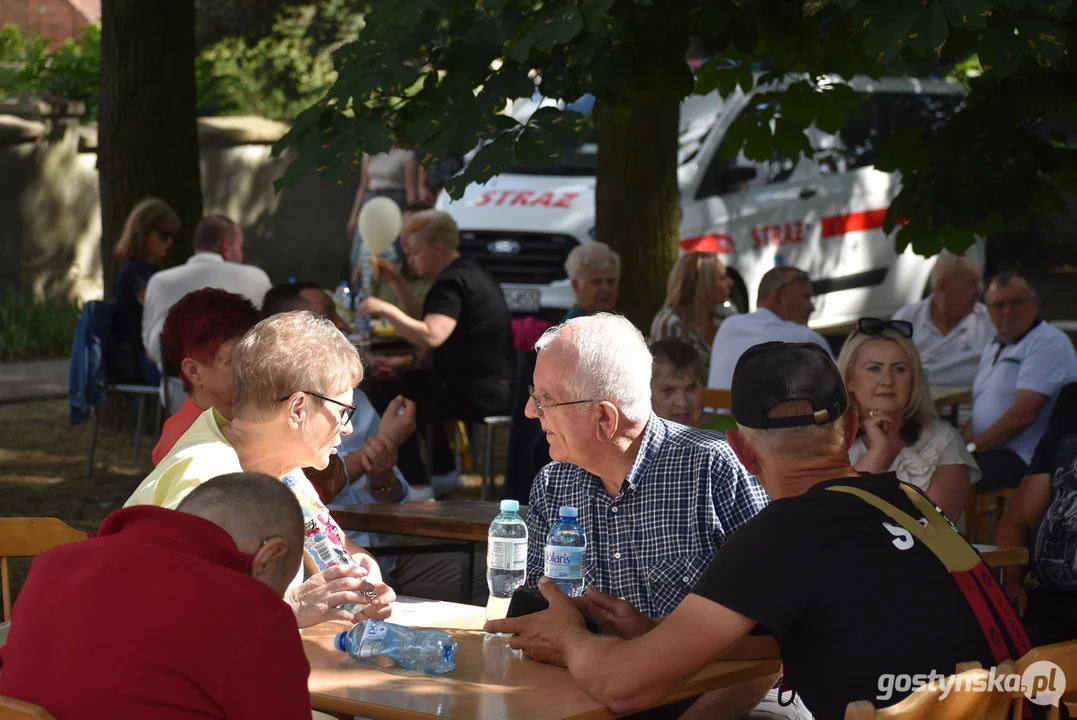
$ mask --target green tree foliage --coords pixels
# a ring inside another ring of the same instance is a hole
[[[98,100],[98,77],[100,65],[100,30],[94,26],[87,26],[76,38],[67,40],[52,52],[48,50],[49,40],[34,34],[24,35],[13,23],[0,27],[0,97],[13,97],[30,93],[47,93],[82,102],[86,107],[86,118],[96,119]]]
[[[561,149],[587,129],[578,114],[545,109],[524,125],[500,113],[509,99],[532,95],[536,82],[548,97],[571,99],[590,91],[599,98],[598,112],[625,113],[630,89],[668,88],[678,97],[717,90],[724,96],[762,84],[775,102],[760,102],[731,129],[726,149],[759,159],[812,151],[803,131],[811,125],[832,131],[860,112],[859,98],[845,85],[823,76],[878,75],[949,71],[955,60],[977,55],[979,67],[963,62],[958,70],[970,89],[966,106],[933,135],[910,125],[879,141],[876,167],[902,172],[902,190],[890,208],[887,230],[900,226],[896,242],[925,254],[967,247],[975,234],[988,235],[1021,228],[1034,216],[1056,212],[1077,177],[1074,148],[1057,126],[1077,116],[1077,91],[1072,56],[1077,8],[1070,0],[716,0],[386,0],[373,5],[359,39],[342,47],[334,57],[339,76],[328,92],[301,115],[276,150],[294,146],[300,154],[280,182],[286,186],[312,170],[338,181],[357,168],[362,153],[386,151],[394,140],[418,151],[425,163],[484,144],[464,174],[449,189],[458,196],[466,183],[487,180],[515,160],[534,166],[555,161]],[[700,38],[712,57],[693,77],[683,59],[690,37]],[[598,177],[598,183],[617,183],[617,177]],[[750,69],[761,65],[767,72],[755,77]]]

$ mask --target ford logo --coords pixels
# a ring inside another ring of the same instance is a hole
[[[522,248],[521,243],[517,241],[508,239],[503,239],[490,242],[487,247],[489,253],[495,255],[500,255],[509,256],[518,254]]]

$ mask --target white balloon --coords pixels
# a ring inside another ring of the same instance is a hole
[[[387,197],[377,197],[365,202],[358,217],[358,228],[363,242],[372,255],[379,255],[387,250],[398,236],[402,227],[402,214],[398,205],[391,199]]]

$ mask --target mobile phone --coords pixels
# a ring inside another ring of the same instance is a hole
[[[510,618],[527,615],[546,610],[549,604],[537,588],[525,587],[519,587],[512,595],[506,616]],[[582,612],[587,629],[594,634],[602,634],[602,622],[585,612]]]

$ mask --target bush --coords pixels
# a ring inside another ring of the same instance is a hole
[[[58,300],[36,301],[25,293],[11,290],[0,297],[0,362],[48,358],[60,358],[69,356],[81,310],[74,302]]]
[[[99,102],[100,30],[95,26],[86,26],[76,38],[68,40],[51,53],[48,48],[49,40],[34,33],[24,36],[16,25],[7,24],[0,28],[0,97],[11,97],[32,93],[48,93],[84,103],[86,107],[85,120],[95,121]]]

